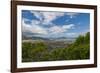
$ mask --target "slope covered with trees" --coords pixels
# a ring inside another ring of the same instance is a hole
[[[22,62],[29,62],[44,61],[49,61],[64,60],[76,60],[89,59],[90,55],[89,57],[90,49],[90,33],[88,32],[84,35],[85,36],[81,35],[78,37],[77,38],[73,43],[68,45],[67,47],[63,48],[52,49],[50,50],[47,45],[44,45],[46,44],[40,41],[41,42],[30,43],[32,42],[23,42],[22,45]]]

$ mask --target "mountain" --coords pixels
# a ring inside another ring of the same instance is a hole
[[[56,40],[62,41],[71,40],[75,40],[77,38],[71,37],[51,37],[47,38],[49,37],[44,37],[32,36],[28,36],[22,35],[22,39],[25,40],[54,40],[58,41]]]
[[[47,38],[40,37],[34,36],[29,36],[31,37],[23,35],[22,34],[22,39],[25,40],[50,40]]]

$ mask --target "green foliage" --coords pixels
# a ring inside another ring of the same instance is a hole
[[[84,44],[84,36],[80,35],[76,40],[74,44],[75,44],[75,46],[79,45],[80,44]]]
[[[85,43],[90,43],[90,33],[88,33],[90,32],[86,33],[85,40],[84,38]]]
[[[42,61],[48,61],[63,60],[78,60],[85,59],[89,59],[90,49],[90,34],[89,32],[84,36],[80,35],[76,40],[75,42],[71,44],[67,47],[63,48],[49,49],[48,50],[48,46],[43,42],[40,42],[42,41],[32,43],[31,41],[31,43],[25,42],[22,43],[22,60],[23,62],[27,62]]]

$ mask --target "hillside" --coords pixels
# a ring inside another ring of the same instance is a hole
[[[50,41],[46,42],[41,41],[35,42],[23,42],[22,45],[22,62],[29,62],[44,61],[49,61],[64,60],[79,60],[88,59],[90,58],[89,54],[90,56],[90,34],[88,31],[85,35],[85,36],[80,35],[80,36],[76,38],[76,40],[72,43],[68,43],[68,40],[66,43],[65,41],[59,42],[52,41],[52,44]]]

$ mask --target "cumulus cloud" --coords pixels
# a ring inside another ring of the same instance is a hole
[[[65,29],[69,29],[74,28],[75,25],[74,24],[71,24],[67,25],[63,25],[62,28]]]
[[[32,20],[31,23],[31,25],[39,25],[41,22],[37,20]]]
[[[60,36],[60,33],[62,35],[66,35],[70,36],[71,35],[75,35],[75,33],[69,33],[68,31],[71,29],[75,28],[75,24],[60,24],[58,25],[53,23],[52,21],[55,20],[60,17],[65,15],[69,15],[71,19],[72,18],[78,13],[72,13],[58,12],[44,12],[40,11],[42,12],[38,11],[31,11],[33,10],[29,11],[38,19],[35,19],[31,20],[31,23],[25,23],[25,21],[30,21],[27,19],[23,18],[22,23],[22,32],[28,32],[33,33],[34,37],[35,35],[38,36],[36,35],[41,36],[49,36],[47,37],[54,36]],[[68,21],[70,20],[66,20],[66,22]],[[44,26],[45,25],[47,26]]]
[[[52,33],[61,33],[65,31],[62,27],[56,26],[52,27],[51,27],[49,31]]]
[[[49,35],[54,34],[55,35],[66,32],[66,34],[68,30],[73,28],[75,25],[73,24],[66,25],[58,26],[56,25],[55,27],[55,25],[51,27],[49,27],[49,28],[38,25],[39,23],[39,21],[35,20],[33,20],[31,24],[26,24],[24,19],[23,18],[22,25],[22,31],[25,32],[29,32],[35,34],[33,33],[43,35]]]
[[[22,25],[22,31],[24,32],[28,32],[40,34],[47,34],[47,31],[42,27],[36,24],[39,22],[34,20],[33,22],[32,20],[32,23],[30,24],[26,24],[23,18]]]
[[[55,19],[64,15],[64,13],[57,12],[59,13],[53,12],[42,12],[42,13],[44,17],[44,24],[47,24],[53,20],[55,20]]]
[[[25,22],[26,18],[25,21],[23,18],[22,23],[22,32],[30,32],[31,25],[30,24],[26,24]]]
[[[75,33],[70,32],[72,33],[67,33],[67,36],[75,36],[77,34]]]
[[[56,12],[58,13],[54,12],[41,12],[31,11],[31,14],[32,12],[34,16],[35,16],[42,21],[43,24],[47,25],[51,23],[51,21],[52,21],[59,17],[64,16],[65,13],[61,12]]]
[[[53,33],[61,33],[69,31],[68,30],[73,28],[74,26],[74,24],[70,24],[68,25],[58,26],[54,26],[49,29],[50,32]]]
[[[40,13],[42,12],[36,11],[30,11],[34,16],[40,20],[44,19],[43,18],[42,14]]]
[[[79,13],[70,12],[69,12],[65,14],[70,16],[70,18],[76,17],[75,16]]]

